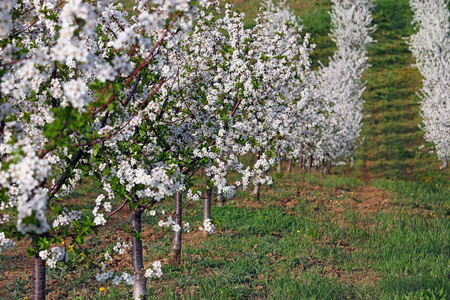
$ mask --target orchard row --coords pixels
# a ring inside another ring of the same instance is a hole
[[[68,260],[68,255],[60,245],[64,241],[80,252],[86,238],[95,233],[125,206],[131,211],[131,245],[119,243],[99,261],[96,280],[133,285],[133,299],[145,298],[147,279],[162,277],[161,262],[145,267],[142,256],[141,220],[143,212],[165,198],[175,196],[176,206],[175,216],[160,224],[173,228],[174,238],[170,253],[173,265],[180,261],[182,230],[182,199],[198,200],[205,194],[202,230],[210,234],[214,230],[210,210],[213,186],[217,189],[219,199],[231,198],[237,190],[254,186],[254,195],[258,198],[260,185],[272,182],[266,171],[283,159],[297,159],[329,170],[332,164],[346,163],[357,146],[362,124],[362,74],[368,67],[367,47],[373,40],[370,36],[374,31],[371,14],[372,0],[333,1],[331,37],[338,47],[328,65],[312,71],[310,55],[316,47],[302,31],[301,21],[282,3],[276,5],[266,0],[253,29],[244,29],[244,14],[235,11],[231,5],[221,6],[219,2],[176,0],[137,1],[130,17],[120,3],[105,1],[61,0],[13,0],[0,3],[0,250],[14,248],[14,239],[31,238],[29,253],[33,260],[33,299],[45,299],[45,266],[51,268]],[[424,127],[429,139],[435,143],[440,158],[446,163],[449,151],[449,111],[444,92],[447,61],[445,46],[434,46],[448,36],[448,10],[444,9],[444,1],[434,8],[434,1],[413,1],[420,32],[412,38],[411,48],[418,58],[418,65],[425,78],[423,107]],[[94,209],[87,214],[72,210],[54,200],[76,190],[81,179],[96,177],[104,192],[96,197]],[[131,246],[133,274],[107,269],[108,262]],[[192,177],[200,169],[205,170],[208,180],[206,191],[194,189]],[[430,36],[427,21],[436,8],[442,15],[442,19]],[[240,159],[250,153],[256,154],[254,164],[246,167]],[[227,175],[231,172],[239,176],[231,181]],[[114,208],[112,201],[119,199],[121,204]],[[440,57],[434,53],[437,49],[443,53]]]

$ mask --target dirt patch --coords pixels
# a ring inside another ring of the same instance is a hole
[[[242,198],[237,201],[232,200],[234,205],[239,208],[250,208],[257,209],[265,207],[267,207],[268,203],[265,201],[257,200],[256,198],[250,197],[245,197],[247,198]],[[266,192],[262,190],[261,190],[261,192]]]
[[[372,216],[379,212],[390,212],[392,209],[390,198],[387,192],[380,190],[374,186],[370,185],[366,185],[356,189],[350,193],[342,191],[340,196],[335,200],[331,201],[329,208],[334,215],[333,220],[334,223],[340,226],[348,227],[355,226],[366,229],[374,229],[373,225],[366,222]],[[346,209],[350,209],[361,216],[352,221],[355,223],[350,224],[350,221],[346,218],[345,213]]]
[[[310,254],[298,267],[294,268],[294,273],[297,273],[297,278],[302,279],[302,275],[307,272],[313,270],[317,271],[318,273],[331,279],[335,279],[341,282],[352,285],[356,285],[365,284],[373,287],[380,278],[380,276],[376,272],[364,268],[348,270],[340,268],[332,261],[327,261],[321,260],[315,257],[314,254]]]
[[[0,269],[0,297],[8,298],[6,285],[9,284],[9,290],[14,290],[16,287],[16,285],[22,285],[22,289],[25,291],[31,291],[31,286],[24,285],[19,282],[25,282],[29,281],[32,275],[32,260],[27,257],[27,249],[30,245],[30,241],[25,239],[22,240],[15,243],[17,243],[13,250],[4,250],[0,255],[0,260],[1,264]]]
[[[344,200],[342,204],[351,208],[355,211],[359,211],[363,217],[365,217],[379,211],[387,211],[389,208],[389,197],[387,192],[381,190],[371,185],[366,185],[350,193],[351,197]]]
[[[370,168],[372,167],[373,163],[371,160],[365,160],[362,168],[363,174],[361,178],[361,180],[367,183],[370,183],[375,177],[375,175],[374,174],[370,172]]]

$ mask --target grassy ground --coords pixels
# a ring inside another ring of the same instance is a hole
[[[411,66],[413,62],[405,39],[414,31],[411,25],[412,14],[406,1],[377,0],[373,18],[378,28],[375,37],[378,41],[369,51],[371,68],[365,75],[367,84],[365,109],[367,113],[362,134],[366,139],[356,155],[354,167],[335,168],[332,175],[325,177],[301,172],[274,176],[274,185],[263,188],[261,201],[250,200],[248,192],[241,192],[223,208],[213,207],[212,215],[218,231],[206,239],[198,230],[185,234],[181,266],[169,267],[167,263],[171,233],[157,228],[158,217],[145,217],[144,240],[146,266],[158,258],[164,262],[164,277],[149,284],[149,298],[154,299],[430,299],[450,299],[450,194],[448,169],[440,170],[440,164],[419,128],[420,120],[419,98],[415,94],[420,88],[421,75]],[[126,299],[129,295],[129,287],[98,283],[94,280],[97,270],[86,265],[87,258],[70,252],[72,264],[48,272],[49,299]],[[320,0],[287,1],[304,21],[306,31],[311,33],[318,46],[314,58],[326,63],[334,48],[328,36],[330,19],[327,13],[331,2]],[[21,240],[18,252],[5,252],[0,255],[0,299],[22,299],[30,294],[30,265],[21,252],[27,244]],[[103,255],[98,250],[113,244],[116,238],[129,239],[126,229],[128,213],[124,212],[114,220],[117,227],[107,228],[89,240],[92,257]],[[79,207],[99,193],[86,181],[84,189],[64,201],[71,201]],[[251,27],[260,1],[238,1],[235,5],[248,13],[246,25]],[[185,202],[185,219],[192,224],[199,220],[201,204]],[[130,257],[125,255],[116,261],[116,268],[130,271]],[[160,216],[163,210],[169,213],[174,209],[170,200],[155,208]]]
[[[397,181],[377,180],[372,184],[353,178],[334,175],[323,178],[314,174],[297,173],[283,176],[276,175],[274,185],[263,189],[261,201],[256,202],[243,192],[222,208],[214,207],[212,212],[217,231],[206,239],[198,230],[185,234],[182,264],[178,267],[170,267],[166,264],[172,234],[156,227],[158,217],[145,216],[143,233],[146,265],[157,259],[164,261],[164,278],[150,284],[149,296],[153,299],[339,299],[422,299],[417,297],[407,298],[408,295],[450,295],[450,266],[448,262],[450,226],[449,194],[433,184],[410,183],[408,186]],[[86,257],[70,252],[72,264],[48,272],[49,299],[127,299],[130,290],[122,285],[117,287],[93,281],[97,270],[88,266]],[[113,245],[118,236],[126,240],[126,212],[115,219],[115,228],[107,228],[89,240],[90,256],[97,257],[103,254],[98,250]],[[30,293],[30,274],[19,275],[5,289],[7,299],[22,299]],[[185,219],[193,225],[201,213],[201,206],[196,203],[185,203]],[[130,257],[125,255],[115,261],[114,268],[130,272]],[[168,213],[174,209],[169,201],[156,207],[159,217],[163,209]],[[1,256],[5,263],[14,264],[5,256]],[[416,193],[419,187],[421,193],[414,197],[410,193]],[[392,194],[385,190],[397,191]]]

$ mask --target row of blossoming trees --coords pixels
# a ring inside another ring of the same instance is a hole
[[[415,16],[413,22],[417,28],[417,33],[412,36],[410,42],[410,49],[416,60],[416,65],[423,77],[423,86],[420,92],[422,100],[421,106],[423,122],[423,129],[425,133],[425,138],[430,142],[434,144],[439,159],[444,163],[444,167],[446,167],[450,158],[450,89],[450,13],[448,7],[448,1],[442,0],[411,0],[410,3]]]
[[[0,250],[13,248],[15,239],[27,238],[32,241],[28,251],[33,261],[33,299],[44,299],[46,294],[45,279],[46,265],[51,268],[69,258],[62,244],[69,245],[80,255],[86,238],[97,232],[125,207],[131,211],[131,253],[133,274],[106,269],[115,254],[124,252],[129,244],[119,243],[111,250],[105,251],[104,261],[98,261],[97,280],[133,285],[133,299],[145,298],[147,279],[162,276],[160,261],[144,267],[141,230],[143,212],[167,197],[176,196],[175,221],[171,217],[161,225],[171,226],[175,233],[170,253],[172,263],[179,263],[182,237],[182,198],[199,199],[202,193],[192,188],[192,177],[201,167],[207,173],[208,185],[204,207],[203,230],[211,232],[214,226],[210,223],[211,187],[215,186],[220,197],[231,198],[237,189],[272,182],[265,172],[276,163],[275,153],[290,158],[313,157],[316,163],[335,163],[349,158],[360,133],[363,83],[360,76],[367,66],[366,46],[371,42],[371,0],[333,1],[332,21],[334,28],[332,36],[338,48],[329,65],[312,71],[309,56],[314,47],[294,16],[282,6],[271,5],[260,13],[253,29],[244,29],[243,15],[226,6],[223,16],[218,2],[193,2],[186,0],[138,1],[134,9],[137,14],[129,17],[120,4],[108,1],[58,0],[32,1],[1,1],[0,8],[0,225]],[[95,207],[89,215],[70,209],[56,199],[75,190],[82,179],[96,177],[105,192],[95,199]],[[250,153],[258,153],[255,165],[244,166],[239,158]],[[235,180],[229,181],[226,174],[231,171],[240,176]]]

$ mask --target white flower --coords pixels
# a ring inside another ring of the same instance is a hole
[[[99,226],[104,226],[106,223],[106,219],[105,219],[103,214],[99,214],[95,217],[94,222],[95,224]]]
[[[120,276],[115,276],[112,281],[112,284],[115,285],[119,285],[122,281],[122,277]]]
[[[129,285],[133,285],[134,283],[135,276],[125,272],[122,275],[122,279],[125,283],[125,284]]]
[[[203,231],[203,230],[209,233],[210,234],[212,234],[216,227],[212,224],[210,219],[205,219],[203,223],[203,226],[198,229],[202,231]]]
[[[90,98],[87,93],[88,88],[85,82],[79,79],[77,80],[73,80],[68,82],[64,84],[64,93],[67,98],[74,108],[81,108],[85,106],[88,102]]]

